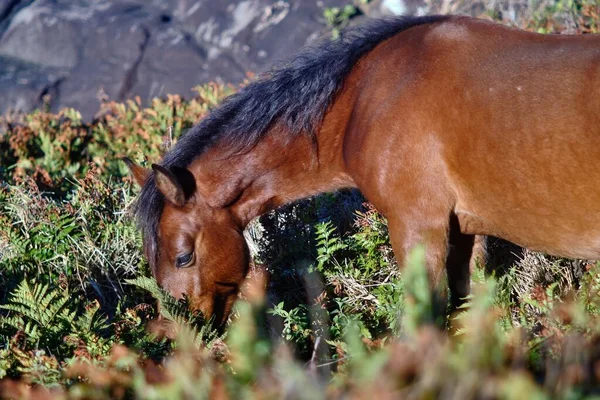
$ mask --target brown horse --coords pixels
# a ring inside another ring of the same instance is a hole
[[[295,59],[272,70],[234,95],[186,134],[151,172],[128,162],[138,183],[143,186],[137,205],[138,221],[143,231],[146,254],[159,283],[175,296],[188,295],[194,306],[221,322],[227,318],[248,268],[248,250],[241,231],[253,218],[296,199],[341,188],[356,187],[387,217],[393,250],[401,265],[410,248],[422,242],[426,249],[426,262],[432,287],[443,295],[446,275],[454,307],[469,293],[469,264],[475,235],[493,235],[531,249],[566,257],[600,259],[600,35],[575,36],[539,35],[468,17],[434,16],[428,17],[377,20],[345,33],[340,39],[303,50]]]

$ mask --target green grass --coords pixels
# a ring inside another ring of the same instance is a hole
[[[457,333],[452,335],[432,328],[432,309],[421,255],[417,249],[410,264],[400,273],[391,252],[385,219],[354,191],[343,191],[288,205],[254,222],[247,231],[255,261],[226,333],[218,333],[199,315],[188,312],[186,301],[176,301],[155,285],[141,252],[141,239],[129,212],[137,191],[119,157],[127,155],[142,163],[155,162],[181,133],[193,125],[235,88],[214,85],[197,88],[198,96],[186,102],[175,95],[144,108],[136,101],[104,104],[104,117],[92,124],[84,124],[76,110],[64,110],[57,114],[41,111],[0,121],[0,393],[5,397],[37,396],[44,392],[68,398],[305,398],[309,399],[354,397],[441,398],[579,398],[600,396],[600,268],[597,264],[556,259],[527,251],[517,265],[493,265],[473,271],[473,294],[468,308],[454,321]],[[582,0],[540,4],[523,24],[533,30],[560,31],[565,21],[577,21],[580,33],[598,31],[598,6]]]

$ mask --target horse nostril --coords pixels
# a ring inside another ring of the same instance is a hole
[[[216,281],[215,284],[221,287],[226,289],[225,294],[228,295],[232,293],[237,293],[239,289],[239,285],[237,283]]]
[[[190,300],[190,307],[192,311],[197,311],[201,312],[205,321],[209,321],[213,314],[214,310],[214,300],[207,296],[208,297],[195,298]]]

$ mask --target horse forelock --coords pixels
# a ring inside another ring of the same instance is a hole
[[[310,135],[315,143],[318,128],[347,75],[359,59],[381,42],[404,30],[420,25],[445,20],[448,16],[427,16],[423,17],[396,17],[373,20],[350,29],[346,29],[338,40],[326,40],[315,46],[307,47],[288,62],[281,63],[228,98],[199,123],[187,132],[165,156],[161,164],[166,167],[187,167],[208,148],[218,142],[226,141],[232,149],[242,151],[256,145],[276,122],[286,128],[280,131],[293,137],[302,134]],[[159,254],[158,243],[158,227],[165,201],[151,176],[144,185],[134,209],[138,225],[142,231],[146,255],[154,272]]]

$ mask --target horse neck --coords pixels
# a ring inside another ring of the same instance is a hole
[[[229,208],[241,227],[245,227],[252,219],[281,205],[320,193],[347,187],[354,187],[354,183],[345,170],[342,151],[344,129],[333,121],[329,124],[324,122],[317,136],[316,146],[308,135],[291,136],[280,127],[275,127],[248,152],[231,156],[226,145],[216,146],[189,167],[195,176],[201,194],[211,206],[219,208]]]

